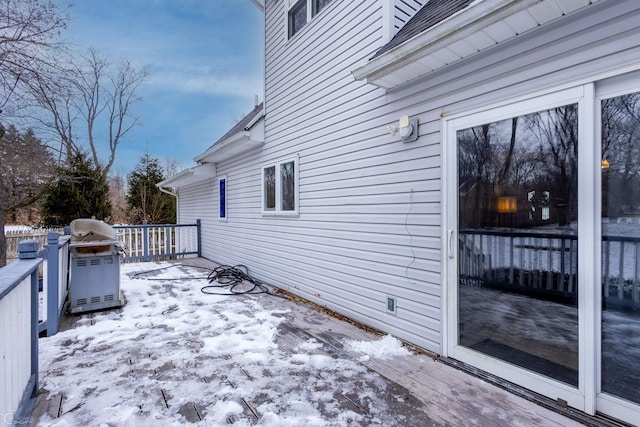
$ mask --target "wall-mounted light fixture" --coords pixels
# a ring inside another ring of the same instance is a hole
[[[409,142],[417,140],[418,136],[418,122],[417,118],[410,118],[406,115],[401,117],[397,125],[390,125],[387,127],[391,135],[396,135],[394,134],[399,133],[403,142]]]

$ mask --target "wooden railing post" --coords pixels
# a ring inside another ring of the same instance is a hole
[[[145,262],[149,261],[150,257],[149,256],[149,229],[147,220],[143,220],[142,224],[143,230],[143,259]]]
[[[202,257],[202,251],[201,232],[201,220],[197,218],[196,222],[197,226],[196,234],[197,232],[197,253],[198,257]]]
[[[58,283],[59,277],[59,233],[55,232],[49,232],[47,236],[47,307],[46,336],[48,337],[56,334],[58,330],[59,320],[58,314],[59,302],[59,288],[60,284]]]

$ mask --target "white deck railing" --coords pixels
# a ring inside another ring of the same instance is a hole
[[[39,332],[46,331],[46,336],[51,336],[57,333],[58,329],[59,321],[66,299],[69,287],[69,250],[70,236],[66,235],[61,235],[56,232],[50,232],[47,237],[47,245],[45,250],[43,250],[42,255],[45,261],[43,271],[43,283],[40,301],[39,318]]]
[[[557,232],[547,232],[503,230],[461,230],[459,238],[459,271],[463,285],[495,287],[517,292],[528,292],[576,300],[578,288],[577,276],[578,268],[578,238],[576,234]],[[611,306],[640,309],[640,237],[604,235],[602,239],[602,281],[604,302]]]
[[[0,339],[0,424],[21,424],[27,421],[38,389],[38,266],[42,261],[36,252],[32,252],[28,255],[34,258],[18,260],[0,269]]]
[[[182,256],[201,256],[201,223],[199,219],[193,224],[148,224],[144,223],[140,225],[118,225],[113,227],[117,232],[117,238],[124,249],[125,253],[122,259],[126,261],[148,261]]]

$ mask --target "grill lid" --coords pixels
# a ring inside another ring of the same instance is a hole
[[[83,242],[106,241],[116,241],[116,232],[112,227],[101,220],[89,219],[77,219],[72,221],[70,225],[71,235],[71,242]]]

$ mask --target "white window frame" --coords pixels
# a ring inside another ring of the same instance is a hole
[[[466,362],[517,384],[525,384],[532,390],[544,395],[553,395],[563,399],[571,406],[585,411],[585,372],[594,362],[587,360],[586,344],[593,341],[593,336],[587,336],[585,331],[592,327],[587,325],[586,310],[587,291],[584,290],[578,294],[578,328],[579,332],[578,357],[580,369],[578,387],[569,386],[498,360],[492,360],[467,349],[457,344],[458,299],[457,288],[457,250],[458,220],[457,216],[458,192],[450,190],[457,187],[457,143],[455,139],[458,130],[480,125],[551,108],[574,103],[578,105],[578,150],[580,154],[578,158],[578,200],[579,208],[578,235],[581,241],[578,256],[579,275],[583,289],[593,289],[593,283],[586,283],[596,275],[583,269],[594,264],[589,258],[593,255],[588,251],[595,246],[589,239],[595,226],[592,215],[584,214],[587,204],[593,205],[593,201],[587,202],[585,176],[590,173],[588,151],[594,152],[593,145],[585,126],[588,121],[584,113],[590,109],[588,93],[589,84],[543,93],[490,105],[480,109],[446,117],[443,122],[443,165],[446,175],[443,181],[446,225],[443,229],[443,241],[448,243],[441,259],[447,275],[443,287],[443,296],[447,302],[446,307],[443,311],[446,335],[443,350],[447,356]],[[591,215],[592,221],[586,220]]]
[[[228,220],[228,180],[227,175],[217,176],[217,198],[218,204],[217,202],[218,220],[225,222]],[[224,212],[225,216],[223,218],[220,214],[221,206],[221,187],[220,183],[224,180]]]
[[[286,26],[287,39],[292,39],[300,32],[320,13],[325,9],[329,7],[334,3],[338,2],[335,0],[330,0],[330,3],[323,8],[319,11],[315,11],[314,5],[315,0],[286,0],[285,4]],[[306,3],[306,22],[297,32],[293,33],[290,27],[291,23],[290,18],[290,13],[292,9],[301,4],[302,3]]]
[[[263,216],[299,216],[299,156],[294,156],[281,159],[277,161],[262,165],[260,178],[261,180],[260,186],[261,190],[261,210]],[[282,210],[282,190],[281,169],[282,165],[292,162],[294,163],[294,210]],[[271,167],[275,168],[275,208],[271,209],[266,209],[265,171]]]

